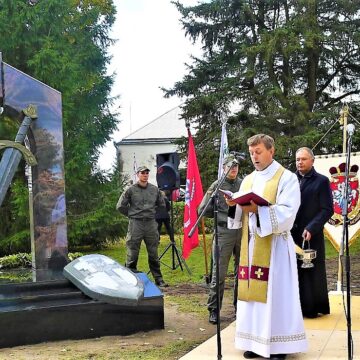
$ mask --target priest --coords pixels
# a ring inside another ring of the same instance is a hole
[[[272,205],[268,206],[259,206],[252,201],[250,205],[240,206],[228,200],[229,210],[228,228],[242,228],[242,238],[238,276],[239,282],[235,342],[235,347],[244,351],[244,358],[248,359],[262,357],[274,359],[285,359],[287,354],[303,352],[307,351],[307,344],[299,297],[299,293],[295,246],[290,233],[300,204],[300,189],[296,175],[285,169],[274,158],[275,147],[273,138],[264,134],[258,134],[248,139],[247,143],[252,162],[256,170],[244,178],[239,192],[254,191],[267,200]]]

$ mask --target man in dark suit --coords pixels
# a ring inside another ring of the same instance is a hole
[[[314,318],[321,314],[329,314],[330,312],[326,275],[325,258],[325,247],[323,231],[324,225],[333,214],[333,201],[329,182],[328,178],[316,172],[313,166],[314,162],[314,155],[311,149],[304,147],[297,149],[296,156],[296,165],[297,169],[296,174],[299,180],[301,193],[301,204],[296,217],[293,228],[291,232],[295,242],[301,248],[305,239],[304,247],[313,249],[317,251],[317,257],[313,260],[314,268],[301,268],[302,261],[298,261],[299,286],[302,311],[304,317]]]

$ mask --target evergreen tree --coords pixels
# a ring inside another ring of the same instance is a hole
[[[193,40],[202,42],[203,58],[194,58],[187,75],[170,89],[165,89],[166,96],[179,95],[187,98],[184,108],[184,118],[199,124],[196,142],[198,149],[204,155],[199,158],[205,179],[215,178],[216,166],[209,169],[208,164],[218,157],[214,150],[214,140],[219,137],[221,126],[219,119],[223,116],[228,117],[228,130],[230,149],[246,151],[246,139],[256,133],[262,132],[274,136],[277,144],[277,158],[288,167],[293,161],[295,148],[302,146],[313,147],[337,119],[344,102],[350,105],[351,113],[356,117],[358,110],[360,59],[359,45],[360,3],[355,1],[307,0],[278,0],[260,1],[238,0],[213,0],[190,7],[184,7],[180,1],[173,2],[182,15],[182,22],[185,34]],[[340,124],[336,124],[327,137],[315,148],[315,152],[342,152]],[[357,134],[354,143],[356,150],[359,144]]]
[[[32,7],[27,0],[0,0],[0,50],[5,62],[62,92],[66,195],[68,215],[68,236],[73,242],[80,243],[85,237],[89,238],[93,223],[97,233],[101,233],[101,240],[108,235],[109,225],[123,223],[115,210],[115,201],[111,198],[113,218],[109,219],[109,214],[104,215],[103,223],[99,224],[92,214],[100,209],[110,211],[110,204],[102,203],[109,200],[109,187],[115,186],[115,182],[97,168],[97,162],[101,148],[109,140],[118,123],[116,115],[109,111],[114,99],[109,96],[114,77],[106,73],[110,59],[108,48],[114,41],[108,36],[116,14],[112,0],[52,0],[40,1]],[[11,232],[24,230],[24,225],[19,225],[16,229],[12,228]],[[3,237],[12,235],[0,228]],[[86,231],[80,231],[86,221]],[[25,207],[27,202],[22,201]]]

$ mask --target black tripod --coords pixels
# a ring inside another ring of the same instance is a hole
[[[341,265],[344,266],[345,264],[346,280],[346,293],[347,303],[346,307],[345,312],[347,323],[348,345],[348,359],[351,360],[353,357],[353,343],[351,331],[351,298],[350,275],[350,267],[349,244],[348,227],[349,223],[348,214],[349,192],[349,176],[350,162],[352,142],[352,137],[354,130],[354,125],[350,124],[347,127],[347,131],[349,135],[348,139],[346,159],[345,176],[345,187],[343,193],[343,206],[342,210],[343,222],[343,230],[341,247],[340,252],[340,256],[346,263]],[[345,246],[345,257],[344,254],[344,244]]]
[[[167,246],[163,252],[159,257],[160,261],[170,248],[172,251],[172,265],[171,267],[166,264],[162,262],[161,263],[171,269],[174,270],[178,267],[183,271],[183,264],[186,269],[191,276],[191,272],[182,256],[177,248],[174,236],[174,217],[173,206],[172,191],[174,190],[171,190],[170,197],[170,210],[171,208],[170,215],[170,219],[171,227],[169,235],[170,239],[170,243]],[[177,263],[176,265],[176,261],[177,259]],[[159,235],[160,237],[160,232]]]

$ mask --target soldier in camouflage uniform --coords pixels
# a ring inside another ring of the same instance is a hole
[[[165,287],[168,285],[163,281],[158,254],[159,237],[155,217],[156,207],[165,207],[165,201],[158,187],[148,182],[149,174],[149,169],[145,166],[141,166],[137,168],[138,182],[128,187],[122,194],[116,206],[118,211],[129,218],[128,232],[126,239],[127,256],[126,261],[126,267],[135,272],[137,271],[137,263],[142,240],[144,240],[147,250],[149,267],[156,284],[161,287]]]
[[[234,305],[236,309],[237,297],[237,273],[240,255],[240,249],[241,233],[240,229],[233,230],[227,228],[228,206],[223,195],[219,194],[217,223],[218,229],[219,259],[219,278],[220,308],[221,307],[224,291],[225,279],[227,272],[230,259],[233,254],[234,257]],[[223,166],[226,173],[231,166],[231,168],[220,189],[229,190],[236,193],[240,187],[241,181],[238,176],[239,166],[233,155],[229,155],[224,159]],[[213,241],[212,254],[212,275],[209,290],[209,295],[207,305],[209,312],[209,323],[216,324],[218,320],[217,315],[216,277],[215,246],[215,241]],[[201,202],[198,209],[199,215],[207,203],[218,183],[216,180],[209,188]],[[204,215],[207,217],[214,217],[214,204],[210,203]]]

